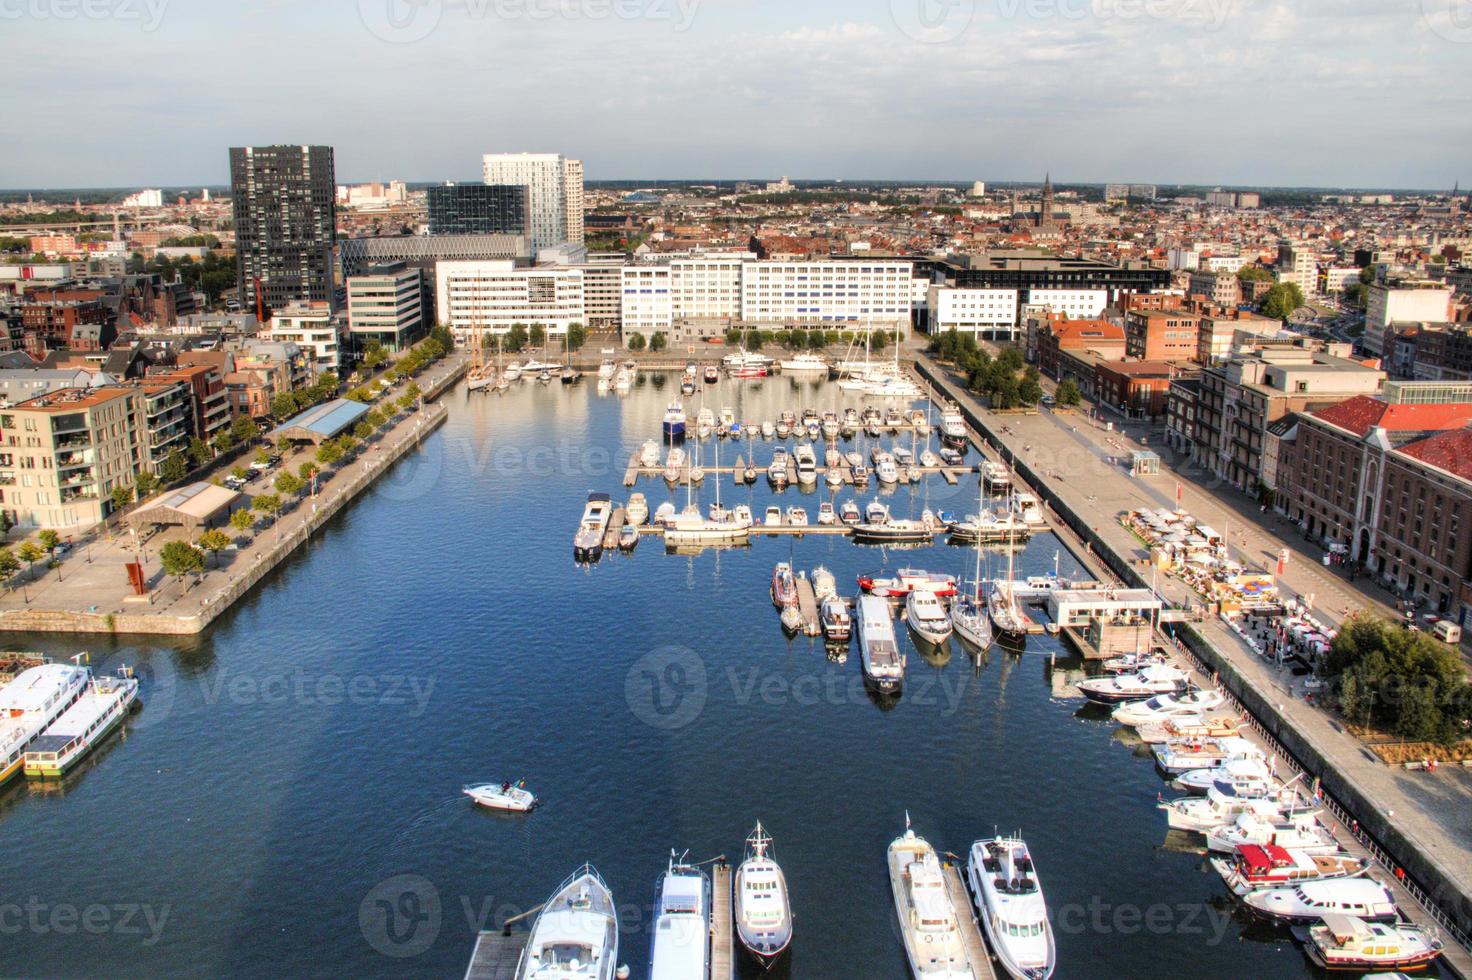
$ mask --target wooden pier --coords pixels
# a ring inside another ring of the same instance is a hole
[[[508,933],[499,930],[482,932],[478,938],[464,980],[516,980],[517,970],[522,953],[531,937],[529,932]]]
[[[714,980],[733,980],[736,976],[736,964],[732,904],[732,869],[723,858],[712,867],[712,912],[710,933],[711,949],[711,966],[710,977]]]
[[[627,511],[622,505],[615,507],[606,530],[604,538],[604,550],[616,550],[619,545],[620,536],[622,529],[627,522]]]
[[[996,973],[981,934],[981,929],[975,916],[971,898],[962,880],[958,865],[953,862],[946,862],[944,870],[947,891],[953,905],[958,911],[958,923],[968,961],[974,976],[979,980],[996,980]]]
[[[822,628],[819,616],[819,609],[812,580],[805,576],[796,579],[796,588],[799,610],[802,621],[802,630],[806,636],[816,636],[821,635]]]

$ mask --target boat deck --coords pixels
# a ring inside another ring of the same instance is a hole
[[[974,976],[979,980],[996,980],[996,973],[982,937],[981,929],[976,918],[970,896],[962,880],[958,865],[953,862],[946,862],[944,874],[948,895],[958,912],[960,929],[968,961]]]
[[[483,932],[479,934],[464,980],[515,980],[520,959],[530,937],[530,932],[516,932],[509,935],[500,930]]]
[[[732,868],[722,859],[712,867],[711,967],[710,980],[734,980],[736,973],[732,900]]]

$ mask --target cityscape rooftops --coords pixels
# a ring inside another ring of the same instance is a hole
[[[1434,432],[1462,426],[1472,419],[1472,404],[1393,404],[1376,397],[1360,395],[1312,413],[1315,418],[1361,437],[1377,428],[1392,432],[1409,433]]]

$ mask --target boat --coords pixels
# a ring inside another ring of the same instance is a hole
[[[831,595],[820,602],[820,623],[825,639],[832,641],[847,641],[852,637],[853,624],[847,603],[838,595]]]
[[[881,453],[875,463],[875,475],[880,483],[887,486],[896,484],[899,479],[899,470],[893,457],[887,453]]]
[[[826,359],[818,355],[802,353],[778,362],[782,373],[799,373],[820,372],[826,375],[829,370],[829,365]]]
[[[694,513],[683,513],[673,518],[666,526],[664,533],[664,543],[668,547],[721,544],[733,544],[746,541],[750,533],[750,525],[741,523],[733,518],[722,520],[704,517],[697,509]]]
[[[135,678],[123,676],[95,676],[80,697],[38,737],[33,740],[25,751],[23,767],[26,777],[61,777],[107,737],[123,720],[136,701],[140,683]]]
[[[992,495],[1003,495],[1010,494],[1012,487],[1011,474],[1007,467],[1000,463],[988,461],[983,464],[982,480],[986,491]]]
[[[858,505],[854,500],[850,499],[843,502],[839,508],[839,518],[841,522],[847,525],[853,525],[858,523],[863,519],[862,514]]]
[[[767,508],[764,516],[763,525],[769,527],[779,527],[783,525],[784,521],[784,516],[781,508],[775,504]]]
[[[769,482],[774,488],[779,489],[785,488],[788,484],[789,478],[789,457],[785,450],[777,449],[767,472]]]
[[[1217,709],[1223,705],[1224,699],[1220,692],[1196,690],[1181,695],[1163,694],[1141,701],[1123,703],[1113,710],[1110,717],[1117,723],[1130,727],[1160,723],[1174,716],[1193,715]]]
[[[1107,673],[1118,674],[1135,673],[1149,665],[1169,662],[1164,656],[1152,651],[1139,651],[1107,659],[1100,664],[1100,669]]]
[[[620,529],[618,543],[620,550],[625,553],[632,552],[637,548],[640,536],[637,525],[627,524]]]
[[[863,523],[855,526],[852,533],[855,539],[869,544],[919,544],[932,542],[936,532],[919,521],[905,520],[891,520],[882,524]]]
[[[719,369],[714,365],[708,365],[703,372],[703,379],[706,384],[715,384],[719,382],[720,378]]]
[[[923,450],[919,457],[919,463],[924,468],[938,468],[941,464],[940,458],[930,449]]]
[[[671,402],[667,408],[663,421],[663,432],[666,439],[672,441],[677,441],[683,439],[686,433],[686,426],[687,418],[683,405],[678,399]]]
[[[798,601],[795,579],[792,567],[789,563],[783,562],[776,565],[773,571],[770,590],[773,603],[778,607],[796,606]]]
[[[1242,813],[1231,823],[1214,829],[1206,834],[1208,849],[1214,852],[1230,854],[1243,844],[1261,844],[1272,843],[1285,848],[1301,850],[1309,853],[1332,854],[1341,850],[1336,840],[1320,826],[1314,814],[1303,814],[1276,820],[1264,820],[1251,813]]]
[[[474,803],[485,808],[510,812],[529,812],[537,806],[538,801],[534,794],[524,788],[524,779],[516,782],[490,783],[463,786],[463,794],[471,798]]]
[[[1398,916],[1398,909],[1393,895],[1387,887],[1372,878],[1362,876],[1302,882],[1294,885],[1249,892],[1241,901],[1250,912],[1277,922],[1292,924],[1312,924],[1331,914],[1353,916],[1368,922],[1395,922]]]
[[[25,669],[0,690],[0,786],[22,771],[26,749],[83,696],[89,685],[91,674],[90,669],[68,664],[44,664]]]
[[[1210,857],[1210,862],[1234,896],[1241,898],[1254,891],[1294,885],[1301,882],[1346,877],[1357,877],[1367,873],[1370,861],[1347,853],[1321,854],[1292,850],[1269,843],[1240,845],[1231,855]]]
[[[597,374],[599,381],[609,381],[613,379],[617,372],[617,365],[615,361],[611,359],[605,359],[600,364]]]
[[[548,384],[554,379],[551,370],[544,368],[540,372],[537,377],[538,382],[542,384]]]
[[[983,591],[981,572],[982,552],[980,536],[976,538],[975,555],[974,593],[968,592],[959,595],[952,604],[951,613],[953,629],[963,642],[979,652],[985,652],[992,644],[995,637]]]
[[[739,425],[736,419],[734,409],[728,406],[721,408],[718,418],[718,425],[726,430],[728,433],[735,434],[739,432]]]
[[[909,413],[909,421],[911,426],[919,433],[923,435],[929,433],[931,429],[931,425],[926,411],[919,409],[912,409]]]
[[[934,592],[923,589],[911,589],[906,598],[906,617],[909,628],[920,639],[937,646],[943,644],[952,633],[952,623],[948,613]]]
[[[867,488],[870,478],[870,472],[866,466],[860,464],[851,468],[851,474],[854,485],[860,488]]]
[[[656,892],[650,958],[649,980],[690,980],[709,977],[710,964],[710,886],[708,878],[699,868],[689,865],[672,853],[667,871],[661,878]]]
[[[859,596],[856,613],[857,627],[865,679],[882,690],[897,689],[903,684],[905,661],[899,650],[895,636],[890,607],[885,599],[870,595]]]
[[[958,446],[964,446],[968,439],[967,424],[964,416],[957,408],[951,407],[943,411],[941,417],[941,434],[944,442]]]
[[[1255,745],[1238,736],[1230,736],[1222,738],[1180,739],[1150,746],[1158,768],[1163,772],[1172,776],[1206,767],[1219,766],[1229,759],[1252,756],[1261,752]]]
[[[811,445],[807,443],[801,443],[794,450],[794,458],[796,465],[798,481],[801,487],[811,487],[817,484],[817,462],[815,453]]]
[[[1240,789],[1254,785],[1266,785],[1275,783],[1276,779],[1266,762],[1259,756],[1228,759],[1218,765],[1187,771],[1176,778],[1171,785],[1192,795],[1201,795],[1220,782],[1226,782]]]
[[[732,521],[739,525],[750,529],[755,523],[753,514],[749,505],[745,504],[738,504],[732,511]]]
[[[676,516],[676,508],[673,502],[666,501],[659,506],[656,511],[652,523],[656,526],[663,527],[667,526]]]
[[[801,631],[803,624],[802,614],[796,605],[783,607],[779,617],[783,629],[790,635],[794,635]]]
[[[943,465],[953,467],[962,465],[964,461],[964,452],[947,446],[939,449],[939,455]]]
[[[673,484],[678,483],[685,468],[687,460],[687,455],[683,449],[676,447],[670,450],[667,460],[664,475],[666,481]]]
[[[681,381],[681,394],[687,396],[693,395],[696,390],[696,380],[694,375],[687,373],[682,376]]]
[[[879,525],[887,523],[890,519],[890,512],[888,506],[876,498],[866,506],[864,516],[866,524]]]
[[[775,437],[776,433],[776,427],[772,421],[768,420],[761,423],[760,430],[762,437],[766,439],[771,439]]]
[[[807,513],[803,507],[797,506],[791,506],[786,510],[785,520],[787,526],[796,527],[805,527],[809,526],[809,521]]]
[[[905,832],[889,844],[887,855],[892,892],[901,933],[913,976],[919,980],[959,980],[976,977],[969,964],[960,923],[969,919],[969,911],[956,908],[948,892],[939,857],[932,846],[913,832],[907,815]]]
[[[967,881],[991,948],[1007,974],[1016,980],[1045,980],[1053,974],[1056,964],[1056,947],[1045,900],[1029,850],[1023,839],[999,837],[989,840],[979,840],[972,845],[967,866]]]
[[[1309,959],[1318,966],[1329,971],[1421,970],[1442,954],[1445,943],[1438,937],[1416,925],[1367,922],[1359,917],[1332,913],[1322,917],[1322,923],[1308,927],[1305,943],[1305,951]]]
[[[585,865],[563,882],[542,906],[533,922],[526,946],[521,954],[516,973],[517,980],[613,980],[618,974],[618,913],[607,885],[592,865]]]
[[[582,379],[582,372],[568,365],[561,368],[559,376],[561,383],[565,385],[575,383]]]
[[[1137,735],[1143,743],[1151,745],[1183,740],[1224,738],[1238,734],[1241,722],[1234,716],[1222,715],[1205,715],[1192,713],[1175,715],[1162,722],[1136,726]]]
[[[1092,678],[1079,682],[1078,688],[1089,700],[1104,704],[1114,704],[1134,700],[1145,700],[1160,694],[1178,694],[1184,691],[1187,685],[1187,675],[1180,669],[1164,664],[1152,664],[1133,674]]]
[[[512,382],[519,380],[522,375],[522,367],[519,362],[514,361],[503,369],[502,375],[505,380]]]
[[[892,450],[891,454],[897,467],[901,469],[907,469],[913,465],[914,461],[914,456],[911,451],[902,447],[896,447]]]
[[[589,493],[584,512],[574,539],[574,556],[577,561],[596,561],[601,557],[606,533],[612,514],[611,497],[605,493]]]
[[[842,427],[837,411],[828,411],[823,413],[821,421],[822,435],[831,442],[841,434]]]
[[[784,873],[770,853],[772,842],[759,821],[747,842],[747,852],[734,877],[735,902],[734,908],[737,937],[743,947],[760,966],[769,968],[788,949],[793,935],[793,917]]]
[[[831,501],[823,501],[819,507],[817,521],[820,526],[834,526],[837,522],[837,514]]]
[[[726,356],[722,360],[723,365],[732,378],[766,378],[774,361],[766,356],[742,350]]]
[[[836,577],[827,569],[821,566],[813,569],[812,580],[815,598],[820,601],[826,598],[837,595]]]
[[[934,572],[913,568],[901,568],[895,574],[907,592],[913,590],[924,591],[943,597],[951,597],[957,593],[957,580],[954,575],[942,572]]]
[[[642,525],[649,519],[649,511],[647,501],[643,493],[635,492],[630,497],[626,506],[626,516],[628,524],[637,527]]]
[[[641,447],[639,459],[640,466],[647,469],[658,467],[660,456],[660,444],[652,440],[647,440]]]
[[[1205,796],[1191,796],[1159,803],[1158,807],[1166,813],[1167,824],[1170,829],[1204,834],[1220,826],[1230,823],[1243,813],[1251,812],[1264,819],[1275,819],[1284,815],[1279,801],[1261,796],[1250,796],[1238,794],[1231,785],[1212,786]]]

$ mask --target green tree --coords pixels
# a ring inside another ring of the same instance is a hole
[[[207,464],[214,457],[208,445],[202,438],[196,436],[191,438],[189,448],[189,455],[196,467],[201,467]]]
[[[205,566],[203,553],[185,541],[175,540],[165,544],[159,553],[163,571],[181,582],[185,575],[201,573]]]
[[[243,508],[232,513],[229,522],[232,529],[242,534],[249,532],[254,527],[255,519],[250,510]]]
[[[651,351],[657,352],[665,350],[668,345],[667,335],[663,332],[654,332],[650,338],[649,347]]]
[[[176,449],[168,455],[160,466],[160,476],[163,482],[167,484],[177,483],[188,474],[188,464],[183,454]]]
[[[218,454],[224,454],[230,452],[236,446],[236,440],[229,430],[222,430],[213,438],[213,446]]]
[[[210,529],[201,534],[196,543],[199,548],[209,552],[213,564],[218,565],[218,552],[230,546],[231,540],[228,535],[218,529]]]
[[[373,429],[382,428],[388,420],[381,409],[376,408],[369,411],[364,417],[364,421]]]
[[[869,346],[872,352],[881,352],[887,347],[890,340],[889,333],[883,330],[873,332]]]
[[[531,325],[528,332],[528,343],[534,348],[540,349],[546,344],[546,331],[542,324],[536,323]]]
[[[523,324],[517,323],[512,325],[504,337],[503,344],[505,350],[513,353],[519,352],[527,345],[529,337],[527,329]]]
[[[315,456],[317,462],[325,467],[331,467],[342,459],[342,450],[335,441],[329,441],[319,446]]]
[[[282,472],[275,478],[274,485],[277,491],[285,497],[294,497],[302,491],[304,484],[302,478],[287,472]]]
[[[634,352],[643,351],[646,346],[646,340],[643,334],[637,332],[628,337],[627,346],[629,350]]]
[[[293,393],[287,392],[282,392],[273,397],[271,404],[271,414],[278,420],[283,421],[298,413],[298,403]]]
[[[25,541],[19,547],[17,553],[20,560],[26,563],[34,578],[34,564],[45,556],[45,552],[33,542]]]
[[[763,339],[762,332],[754,327],[746,331],[744,345],[748,350],[755,351],[760,350],[763,345]]]
[[[133,502],[134,488],[131,486],[127,486],[121,485],[114,488],[111,494],[111,498],[112,506],[115,511],[124,509]]]
[[[1241,266],[1236,274],[1240,282],[1263,281],[1271,281],[1274,277],[1272,272],[1264,266],[1254,264]]]
[[[571,323],[568,328],[565,337],[565,348],[569,351],[576,351],[581,349],[586,342],[587,332],[582,323]]]
[[[316,465],[311,462],[302,462],[298,469],[298,476],[304,483],[309,482],[318,471]]]
[[[1259,309],[1263,315],[1275,319],[1286,320],[1295,311],[1304,305],[1305,301],[1300,287],[1296,283],[1280,282],[1270,288],[1263,298]]]
[[[11,581],[21,568],[21,563],[8,546],[2,546],[0,550],[0,581],[4,581],[9,588]]]
[[[354,427],[353,432],[356,438],[365,441],[371,437],[376,430],[369,422],[365,419],[359,421]]]
[[[135,484],[137,497],[140,501],[149,498],[157,491],[159,484],[158,478],[150,472],[142,471],[137,475]]]
[[[256,421],[248,416],[239,416],[231,423],[230,432],[236,443],[247,443],[255,439],[259,433],[259,427]]]
[[[49,555],[54,556],[55,551],[60,543],[60,535],[54,529],[42,529],[37,534],[37,539],[39,544],[45,551]]]
[[[256,511],[275,520],[275,515],[280,511],[282,504],[281,498],[274,494],[261,494],[252,499],[251,508]]]
[[[742,338],[742,332],[737,328],[729,328],[725,334],[725,342],[727,346],[734,347],[740,345]]]
[[[1060,405],[1069,406],[1077,406],[1082,400],[1081,392],[1077,384],[1072,378],[1068,378],[1059,384],[1056,391],[1056,399]]]
[[[1043,390],[1040,384],[1036,379],[1024,378],[1018,388],[1018,397],[1021,404],[1031,406],[1038,404],[1043,395]]]

